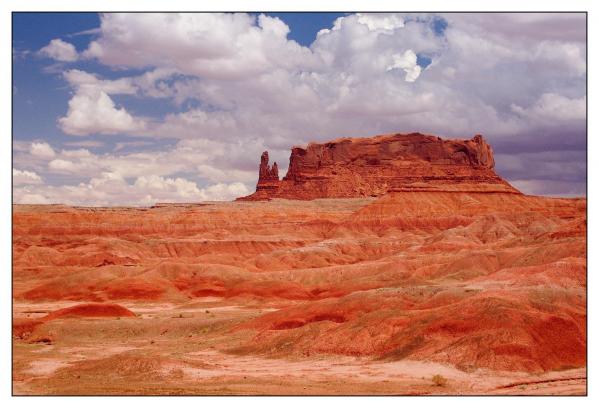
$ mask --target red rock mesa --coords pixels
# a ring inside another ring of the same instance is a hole
[[[324,143],[311,143],[305,148],[293,146],[290,158],[288,172],[282,180],[278,180],[277,163],[271,169],[268,165],[268,151],[262,154],[256,193],[239,200],[265,200],[273,198],[281,198],[306,200],[320,198],[378,197],[389,192],[418,191],[504,192],[520,194],[517,190],[495,173],[493,151],[480,134],[469,140],[444,140],[435,136],[413,133],[384,135],[367,138],[343,138]]]

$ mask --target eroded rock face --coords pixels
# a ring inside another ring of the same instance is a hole
[[[254,195],[258,200],[267,199],[277,192],[279,185],[278,166],[275,161],[271,168],[269,164],[269,156],[267,150],[261,154],[261,160],[259,170],[259,178]]]
[[[435,136],[413,133],[385,135],[368,138],[344,138],[325,143],[311,143],[306,148],[293,146],[287,175],[280,181],[272,175],[272,170],[268,166],[268,153],[263,153],[260,168],[260,177],[255,194],[240,199],[249,200],[261,200],[273,198],[301,199],[367,197],[377,197],[389,192],[410,191],[443,191],[520,193],[494,172],[493,150],[480,134],[468,140],[444,140]]]
[[[262,153],[261,162],[259,170],[259,182],[274,181],[279,181],[278,172],[278,167],[276,161],[271,168],[269,165],[269,156],[267,151]]]

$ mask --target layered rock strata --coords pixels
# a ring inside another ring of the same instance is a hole
[[[244,200],[260,200],[279,198],[307,200],[321,198],[377,197],[390,192],[419,191],[501,192],[521,194],[520,192],[494,172],[493,150],[480,134],[468,140],[445,140],[435,136],[412,133],[384,135],[367,138],[343,138],[324,143],[311,143],[306,147],[293,147],[286,176],[279,182],[275,164],[272,169],[268,168],[268,152],[262,154],[259,179],[255,193],[239,199]]]

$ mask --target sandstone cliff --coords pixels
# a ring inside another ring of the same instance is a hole
[[[238,200],[260,200],[279,198],[307,200],[321,198],[377,197],[389,192],[414,191],[506,192],[520,194],[517,190],[495,173],[493,151],[480,134],[469,140],[444,140],[435,136],[413,133],[384,135],[367,138],[343,138],[324,143],[312,143],[305,147],[292,147],[287,175],[279,181],[275,162],[273,168],[268,167],[268,153],[264,152],[261,159],[260,176],[255,193]]]

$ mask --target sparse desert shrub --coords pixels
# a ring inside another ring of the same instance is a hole
[[[437,374],[432,377],[432,381],[434,385],[441,387],[443,387],[447,384],[448,380],[446,378],[439,374]]]
[[[47,336],[42,336],[40,337],[36,337],[29,340],[29,343],[33,344],[34,343],[50,345],[54,343],[53,339],[51,337]]]

